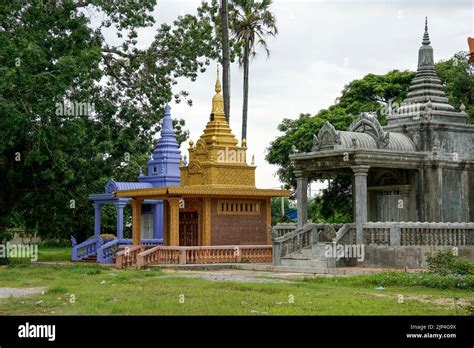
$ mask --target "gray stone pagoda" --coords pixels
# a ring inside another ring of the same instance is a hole
[[[407,97],[398,108],[389,108],[386,127],[381,126],[375,113],[362,113],[351,125],[347,131],[337,130],[328,121],[314,137],[313,150],[307,153],[296,153],[290,156],[297,179],[297,197],[298,223],[294,231],[278,237],[274,232],[274,256],[276,265],[281,264],[281,258],[309,245],[320,242],[328,228],[334,232],[329,240],[340,243],[346,237],[346,244],[350,244],[395,247],[402,246],[470,246],[471,254],[474,234],[474,204],[474,126],[467,124],[467,115],[463,104],[458,111],[450,104],[444,92],[442,83],[435,71],[433,49],[431,45],[426,21],[422,44],[419,50],[417,74],[411,83]],[[353,195],[354,223],[343,226],[331,227],[308,223],[307,216],[307,195],[308,177],[316,172],[325,173],[348,173],[353,175]],[[347,234],[352,229],[354,233],[353,241]]]

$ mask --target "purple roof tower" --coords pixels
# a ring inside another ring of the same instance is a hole
[[[119,245],[131,244],[131,239],[124,238],[124,209],[128,204],[131,198],[125,197],[118,198],[114,196],[113,192],[122,190],[174,186],[180,186],[180,169],[181,153],[174,132],[170,111],[170,106],[166,103],[162,126],[161,135],[148,162],[148,171],[146,177],[140,170],[137,182],[117,182],[111,178],[105,186],[105,193],[89,195],[89,199],[93,200],[94,212],[94,237],[78,245],[73,237],[72,261],[96,257],[98,262],[111,262]],[[142,207],[142,244],[161,244],[163,240],[163,202],[159,200],[144,200]],[[116,239],[110,240],[104,240],[101,236],[101,210],[104,205],[114,205],[117,210],[117,222]]]
[[[153,187],[179,186],[180,182],[180,163],[181,153],[174,132],[173,123],[171,118],[170,107],[167,102],[165,109],[165,112],[162,124],[161,137],[157,142],[154,150],[148,162],[148,174],[146,177],[140,172],[138,180],[144,183],[151,183]]]

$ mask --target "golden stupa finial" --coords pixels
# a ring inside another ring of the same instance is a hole
[[[220,72],[219,65],[217,65],[217,76],[215,86],[215,91],[218,95],[221,92],[222,88],[221,89],[220,76]]]
[[[224,112],[224,100],[222,95],[220,94],[221,90],[221,85],[219,77],[220,76],[219,65],[217,65],[217,77],[215,87],[215,91],[216,93],[212,101],[212,109],[211,113],[216,117],[225,119]]]

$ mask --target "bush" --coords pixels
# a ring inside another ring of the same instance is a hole
[[[3,230],[5,231],[1,231],[0,229],[0,244],[5,244],[12,238],[12,234],[10,232]],[[2,253],[0,255],[0,265],[7,265],[11,263],[10,257],[9,259],[7,256],[8,255],[3,255],[3,252],[7,253],[6,252],[6,248],[4,248]]]
[[[436,274],[445,275],[474,275],[474,262],[467,259],[456,256],[453,251],[449,250],[436,253],[431,253],[427,254],[427,260],[429,271]]]
[[[438,289],[465,289],[474,290],[474,275],[453,275],[455,274],[442,275],[429,272],[421,272],[411,273],[399,271],[393,272],[386,272],[368,275],[364,275],[348,277],[340,277],[326,278],[322,277],[312,278],[307,278],[303,281],[311,283],[332,283],[359,286],[382,287],[422,287]]]

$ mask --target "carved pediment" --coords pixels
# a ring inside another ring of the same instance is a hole
[[[313,151],[316,151],[324,149],[333,147],[337,144],[341,144],[341,138],[340,134],[334,127],[330,122],[326,122],[320,130],[317,136],[315,134],[313,137]]]
[[[368,134],[372,136],[376,142],[378,148],[384,148],[388,146],[389,142],[389,132],[385,132],[379,122],[377,116],[375,112],[365,112],[361,113],[357,119],[353,121],[349,128],[350,131],[356,132],[360,132]]]
[[[118,190],[118,186],[116,182],[115,182],[113,178],[111,178],[107,183],[105,186],[105,193],[111,193]]]
[[[199,139],[196,144],[195,151],[196,154],[207,154],[208,150],[207,149],[206,143],[203,139]]]
[[[187,168],[188,168],[188,172],[191,174],[201,174],[202,172],[202,168],[198,161],[194,161],[190,163]]]

